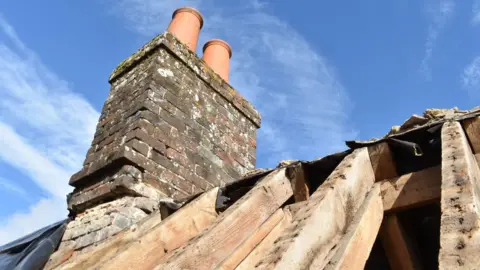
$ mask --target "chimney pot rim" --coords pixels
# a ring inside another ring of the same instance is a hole
[[[204,22],[203,17],[199,10],[196,9],[192,7],[186,6],[187,7],[182,7],[175,10],[172,15],[172,19],[179,13],[184,12],[188,12],[194,15],[199,19],[200,25],[200,29],[202,29],[203,25]]]
[[[232,49],[230,45],[225,41],[220,39],[211,39],[204,44],[203,49],[202,51],[205,52],[206,48],[212,45],[218,45],[222,46],[227,49],[227,50],[229,54],[229,58],[233,57],[232,56]]]

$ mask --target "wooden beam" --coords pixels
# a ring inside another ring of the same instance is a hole
[[[440,200],[441,186],[441,166],[436,166],[390,179],[384,180],[380,182],[384,211],[391,212],[416,207]]]
[[[169,252],[179,247],[195,236],[199,233],[217,218],[217,214],[215,209],[215,205],[219,189],[215,188],[206,192],[188,204],[181,208],[162,222],[153,226],[145,226],[149,224],[140,224],[134,225],[131,230],[125,231],[113,237],[96,247],[94,249],[75,258],[74,262],[69,264],[63,265],[61,269],[91,269],[95,268],[110,269],[152,269],[152,260],[160,258]]]
[[[380,232],[380,238],[390,265],[390,270],[413,270],[422,269],[410,240],[406,234],[396,214],[386,215],[383,221]]]
[[[252,251],[241,263],[235,270],[245,270],[254,269],[256,265],[260,262],[265,252],[273,245],[275,240],[279,237],[287,226],[291,224],[292,218],[292,214],[287,210],[283,210],[283,218],[267,236],[255,247]]]
[[[307,269],[313,260],[319,260],[326,257],[333,246],[337,244],[352,219],[374,183],[374,176],[367,149],[363,148],[356,150],[345,158],[328,178],[312,195],[309,201],[299,202],[303,207],[299,208],[292,221],[291,225],[287,227],[283,233],[268,250],[257,266],[260,269]]]
[[[379,185],[375,185],[369,193],[359,210],[357,212],[352,222],[348,227],[347,231],[337,246],[333,256],[324,270],[350,269],[362,269],[364,268],[378,234],[383,217],[383,206],[380,194],[380,189]],[[315,260],[310,267],[312,269],[320,269],[315,266]]]
[[[397,175],[396,167],[391,150],[387,142],[383,142],[368,147],[368,150],[370,159],[374,173],[376,182],[379,181],[396,177]]]
[[[245,241],[276,211],[281,207],[281,205],[291,197],[293,193],[289,179],[285,175],[286,169],[278,169],[268,175],[263,179],[256,186],[240,199],[231,206],[212,224],[200,235],[183,248],[176,251],[168,258],[159,263],[157,269],[213,269],[217,267]]]
[[[232,270],[236,268],[249,254],[274,228],[284,217],[284,213],[282,209],[279,209],[269,218],[245,241],[217,267],[217,269]]]
[[[471,118],[463,120],[462,123],[463,129],[464,129],[471,146],[474,154],[479,153],[480,153],[480,117],[473,117],[475,118]]]
[[[440,238],[439,269],[476,269],[480,264],[480,235],[479,231],[480,191],[480,170],[471,149],[466,136],[459,122],[447,122],[443,125],[441,134],[442,146],[442,164],[441,217]]]
[[[302,164],[300,163],[299,163],[294,166],[290,167],[287,168],[287,175],[291,182],[292,187],[295,201],[296,202],[304,201],[309,199],[309,187],[307,181],[305,177],[305,172]]]

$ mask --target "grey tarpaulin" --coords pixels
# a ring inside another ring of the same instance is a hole
[[[54,252],[58,245],[65,230],[68,219],[66,219],[45,227],[19,239],[0,247],[0,269],[13,269],[26,270],[41,269],[49,259],[50,255]]]

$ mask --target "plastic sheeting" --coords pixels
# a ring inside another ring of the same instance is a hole
[[[31,270],[42,269],[48,260],[50,256],[56,249],[64,233],[68,219],[63,220],[45,227],[19,239],[0,247],[0,269]]]

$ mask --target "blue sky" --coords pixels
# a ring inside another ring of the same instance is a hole
[[[65,194],[72,190],[67,184],[70,175],[80,168],[93,135],[98,116],[109,90],[107,79],[112,69],[156,34],[165,31],[174,8],[186,5],[197,7],[204,14],[205,24],[200,37],[200,45],[210,38],[222,38],[229,42],[233,49],[230,83],[257,107],[263,116],[263,125],[258,134],[257,167],[272,167],[281,159],[313,159],[345,148],[344,141],[351,139],[367,139],[384,135],[392,125],[400,124],[413,113],[421,114],[425,108],[437,107],[470,109],[480,102],[480,1],[427,0],[393,1],[284,1],[226,1],[199,0],[183,1],[129,0],[67,1],[51,0],[48,5],[40,1],[0,1],[0,174],[0,245],[66,216]]]

